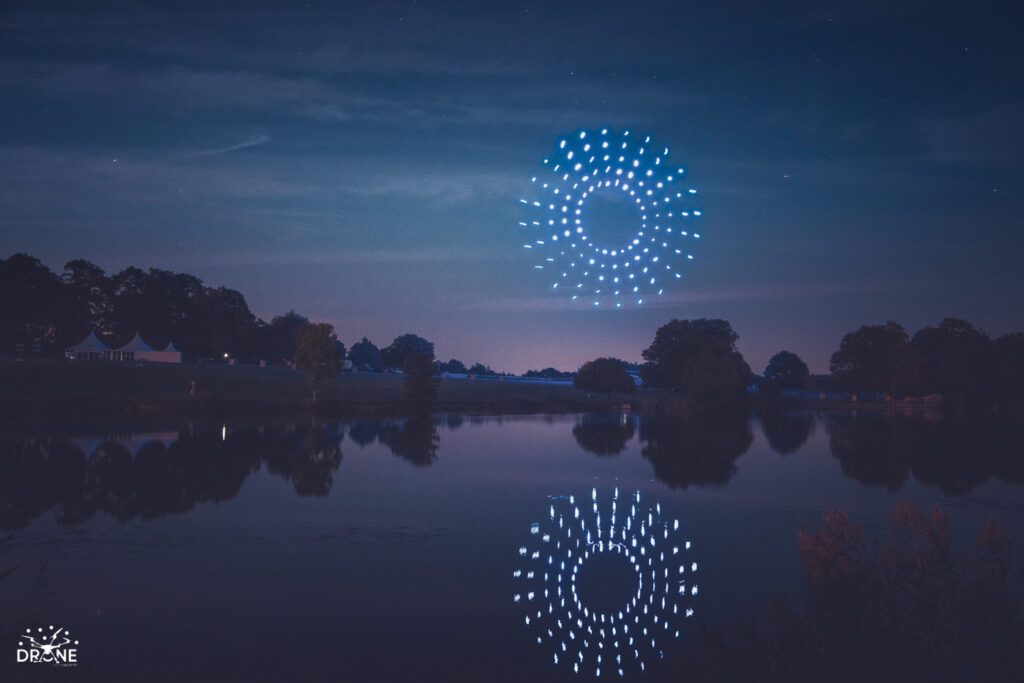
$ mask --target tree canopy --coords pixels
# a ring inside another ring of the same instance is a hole
[[[673,320],[658,329],[653,343],[642,353],[645,363],[641,370],[644,386],[682,390],[703,400],[735,400],[741,398],[753,378],[752,372],[736,346],[738,336],[727,321],[719,319]]]
[[[468,372],[467,368],[463,362],[453,358],[446,363],[442,363],[440,369],[443,372],[458,374],[467,374]]]
[[[337,340],[331,324],[324,322],[304,324],[299,330],[296,343],[295,362],[297,367],[305,372],[308,384],[312,393],[314,405],[316,403],[317,389],[322,382],[334,378],[341,372],[342,358],[336,346]]]
[[[798,355],[786,350],[782,350],[775,354],[770,360],[764,371],[764,379],[769,380],[774,380],[780,389],[808,389],[810,380],[810,374],[806,364]]]
[[[415,334],[407,333],[395,338],[389,346],[381,350],[383,365],[390,368],[402,368],[409,357],[417,353],[428,353],[433,360],[434,348],[433,343]]]
[[[627,372],[625,362],[615,358],[599,358],[583,364],[574,379],[574,386],[582,391],[602,393],[633,393],[637,390],[634,380]]]
[[[968,321],[946,317],[935,327],[927,327],[920,330],[913,336],[911,343],[921,364],[921,374],[926,391],[939,393],[947,397],[958,397],[977,396],[989,390],[991,353],[991,341],[987,335],[973,327]]]
[[[428,404],[436,398],[440,379],[437,373],[433,355],[426,352],[416,352],[409,355],[403,364],[404,384],[408,399],[417,404]]]
[[[172,342],[189,357],[249,356],[260,352],[262,344],[261,327],[240,293],[224,287],[210,288],[195,276],[156,269],[145,270],[131,266],[109,276],[99,266],[83,259],[68,261],[60,278],[36,258],[24,254],[15,254],[5,260],[0,259],[0,284],[5,294],[0,305],[0,347],[10,347],[17,343],[36,343],[51,351],[76,343],[93,330],[102,341],[119,347],[138,333],[153,347],[161,348]]]
[[[491,376],[496,376],[498,373],[492,370],[491,368],[480,363],[474,363],[468,370],[468,374],[474,375]]]
[[[354,367],[368,369],[374,371],[381,371],[383,364],[380,349],[364,336],[360,341],[353,344],[349,352],[348,357],[351,361]]]
[[[907,334],[899,324],[892,320],[882,325],[866,325],[844,336],[838,350],[831,356],[830,371],[845,384],[849,391],[887,393],[894,396],[901,393],[912,391],[919,381],[919,367],[918,360]]]

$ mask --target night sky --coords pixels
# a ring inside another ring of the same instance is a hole
[[[346,345],[366,335],[381,346],[407,331],[435,341],[436,355],[518,372],[551,365],[570,370],[599,355],[637,361],[659,326],[672,318],[723,317],[734,325],[747,361],[759,373],[772,353],[787,347],[822,373],[843,334],[863,324],[897,320],[911,333],[946,316],[964,317],[993,335],[1024,329],[1022,212],[1024,208],[1024,6],[1020,3],[849,2],[844,4],[739,2],[403,3],[7,2],[0,3],[0,258],[25,250],[59,272],[67,260],[83,256],[112,272],[129,265],[184,271],[242,292],[255,314],[266,319],[290,309],[333,324]],[[520,203],[559,139],[580,129],[606,126],[654,135],[700,191],[702,243],[682,282],[638,309],[598,310],[554,292],[522,248]]]

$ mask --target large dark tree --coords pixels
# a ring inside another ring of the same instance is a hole
[[[0,262],[0,344],[8,348],[20,342],[28,347],[37,343],[50,350],[66,343],[73,343],[78,339],[67,339],[67,334],[61,333],[68,328],[68,321],[73,319],[71,301],[58,277],[37,259],[26,254],[18,253]]]
[[[830,370],[849,391],[886,393],[895,396],[913,391],[919,382],[919,362],[906,332],[897,322],[889,321],[883,325],[866,325],[844,336],[838,350],[831,356]]]
[[[926,327],[915,334],[911,342],[921,362],[923,379],[927,391],[939,393],[946,397],[959,399],[978,398],[991,391],[991,342],[987,335],[973,327],[968,321],[946,317],[935,327]]]
[[[806,365],[798,355],[783,349],[774,355],[770,360],[764,371],[764,379],[769,380],[774,380],[780,389],[808,389],[810,382],[810,374]]]
[[[137,267],[130,266],[115,274],[110,278],[111,286],[111,321],[108,340],[111,345],[121,345],[129,341],[140,329],[147,314],[145,297],[146,273]]]
[[[993,342],[993,370],[995,398],[1001,402],[1018,401],[1024,400],[1024,333],[1014,333],[1001,336]]]
[[[297,367],[305,372],[308,384],[312,393],[313,403],[316,403],[318,389],[321,383],[337,376],[340,372],[343,356],[339,352],[333,326],[325,322],[303,324],[299,331],[294,359]]]
[[[727,321],[717,319],[673,320],[657,330],[654,342],[642,353],[646,362],[640,371],[646,387],[680,389],[701,400],[735,400],[741,398],[753,378],[751,370],[736,347],[738,336]]]
[[[111,284],[103,269],[97,265],[84,259],[75,259],[65,264],[61,280],[71,297],[72,301],[67,333],[73,344],[88,335],[91,330],[105,337],[111,327]]]
[[[598,358],[584,364],[579,370],[574,380],[574,386],[582,391],[602,393],[633,393],[637,390],[633,378],[627,373],[625,361],[614,358]]]
[[[414,334],[407,333],[395,338],[389,346],[381,350],[382,361],[385,367],[394,368],[402,368],[408,358],[414,354],[421,353],[429,354],[433,359],[434,349],[433,343]]]
[[[438,375],[432,354],[424,352],[417,352],[408,356],[403,365],[404,384],[409,400],[419,405],[428,404],[436,398],[440,379]]]
[[[273,317],[264,332],[266,336],[266,343],[265,347],[267,355],[276,360],[289,359],[293,358],[295,354],[300,330],[310,321],[306,318],[292,310],[285,314]]]
[[[454,358],[445,363],[442,364],[441,371],[450,373],[461,374],[466,374],[468,371],[464,363]]]
[[[364,336],[360,341],[353,344],[348,354],[348,358],[357,369],[365,368],[374,371],[379,371],[383,368],[381,353],[378,347]]]
[[[190,300],[181,331],[180,350],[192,357],[222,357],[225,353],[235,356],[248,356],[256,351],[258,341],[256,337],[257,328],[255,318],[249,309],[243,296],[237,291],[222,287],[215,289],[205,287]]]
[[[158,349],[181,339],[181,329],[188,311],[189,302],[204,289],[200,279],[190,275],[150,268],[142,284],[142,309],[137,330],[146,342]]]

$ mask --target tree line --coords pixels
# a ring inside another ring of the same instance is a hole
[[[780,398],[782,390],[826,391],[887,396],[896,400],[937,394],[955,408],[1001,405],[1024,400],[1024,333],[1016,332],[993,338],[963,319],[947,318],[935,325],[923,328],[911,336],[898,323],[890,321],[880,325],[865,325],[845,335],[830,360],[830,376],[813,378],[805,362],[796,354],[784,349],[771,358],[760,378],[756,378],[737,347],[738,336],[727,321],[716,319],[673,320],[659,328],[651,345],[641,353],[645,361],[638,371],[645,387],[682,390],[709,405],[742,400],[751,384],[759,384],[762,397]],[[636,390],[624,361],[612,358],[600,358],[582,365],[574,381],[581,390],[601,392],[631,392]]]
[[[84,259],[71,260],[58,275],[32,256],[19,252],[0,262],[0,349],[38,345],[43,352],[56,353],[94,331],[109,346],[121,346],[137,333],[156,349],[173,342],[187,358],[258,358],[270,361],[300,361],[312,385],[335,374],[346,357],[358,369],[375,371],[404,367],[414,356],[421,373],[436,373],[500,374],[479,362],[468,367],[460,360],[435,361],[433,343],[415,334],[402,334],[382,349],[364,336],[347,350],[325,322],[311,328],[309,320],[293,310],[264,322],[251,312],[242,293],[225,287],[209,287],[194,275],[131,266],[112,274]],[[766,396],[786,389],[882,394],[895,398],[940,394],[957,405],[986,405],[1024,398],[1024,332],[992,338],[963,319],[948,318],[911,336],[897,322],[863,326],[845,335],[830,360],[830,376],[814,378],[798,355],[784,350],[772,357],[759,381]],[[594,359],[574,373],[548,368],[526,372],[525,377],[572,379],[580,390],[599,392],[635,392],[634,374],[641,376],[645,387],[681,390],[710,403],[741,399],[756,377],[736,346],[739,337],[727,321],[718,319],[673,320],[658,329],[639,366],[612,358]],[[306,327],[307,342],[300,348],[299,340]],[[420,389],[431,395],[430,381]]]

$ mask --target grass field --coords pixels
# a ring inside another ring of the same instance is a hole
[[[0,403],[7,411],[17,413],[50,413],[69,410],[90,412],[94,409],[149,413],[206,412],[213,407],[222,412],[264,412],[270,410],[295,410],[308,408],[311,398],[303,372],[280,366],[262,368],[251,365],[201,364],[123,364],[104,362],[70,362],[46,359],[12,360],[0,360]],[[586,394],[565,383],[523,382],[454,378],[441,380],[436,408],[444,410],[542,412],[592,408],[616,404],[631,397]],[[403,375],[368,373],[344,373],[319,387],[318,402],[324,410],[367,412],[395,411],[406,408]]]

